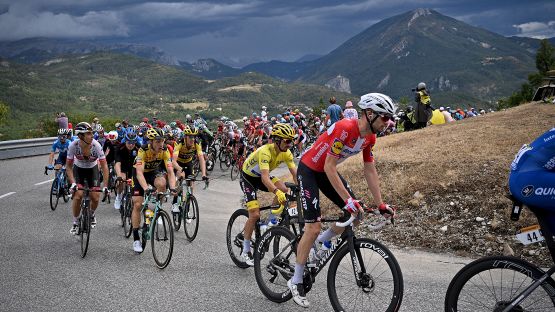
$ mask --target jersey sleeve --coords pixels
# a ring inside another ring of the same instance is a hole
[[[260,170],[268,170],[270,169],[271,155],[270,151],[266,150],[268,149],[262,149],[258,154],[258,158],[259,166]]]
[[[173,154],[173,158],[177,159],[182,145],[181,143],[176,143],[174,146]]]
[[[55,152],[59,141],[57,139],[52,145],[51,152]]]
[[[196,152],[198,156],[202,156],[203,154],[202,148],[200,144],[199,143],[195,143],[196,151]]]
[[[98,156],[98,160],[101,161],[105,161],[106,159],[106,157],[101,145],[100,144],[98,141],[95,141],[94,148],[98,149],[97,150]]]
[[[373,147],[373,144],[370,144],[363,149],[363,160],[366,164],[367,161],[369,163],[374,162],[374,159],[372,151]]]
[[[296,168],[296,166],[294,160],[293,155],[290,150],[287,150],[287,151],[284,162],[285,162],[288,168]]]
[[[66,159],[70,161],[73,161],[75,153],[76,146],[74,146],[78,143],[74,144],[73,143],[69,145],[67,157]],[[76,142],[78,141],[73,141]]]
[[[172,159],[169,150],[166,150],[163,152],[162,159],[165,164],[166,169],[170,170],[174,170],[172,168]]]
[[[144,163],[145,155],[145,151],[141,148],[140,148],[135,159],[134,163],[134,167],[137,166],[143,165]]]

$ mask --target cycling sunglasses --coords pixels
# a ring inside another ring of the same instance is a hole
[[[289,144],[293,143],[293,140],[289,139],[282,139],[281,141],[287,144]]]
[[[390,115],[383,114],[379,114],[380,118],[383,122],[394,121],[394,117]]]

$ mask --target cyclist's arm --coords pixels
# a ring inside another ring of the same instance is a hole
[[[49,164],[53,164],[54,159],[54,155],[55,153],[56,152],[52,151],[49,156],[48,164],[51,165]]]
[[[369,190],[372,194],[375,203],[378,207],[382,202],[383,203],[380,190],[379,183],[379,178],[374,162],[364,162],[364,175],[368,185]]]
[[[101,167],[104,179],[103,180],[104,187],[108,188],[109,178],[109,171],[106,159],[101,159],[100,158],[99,163]]]
[[[205,177],[206,175],[206,162],[204,156],[203,158],[203,153],[202,148],[200,144],[196,144],[197,158],[198,156],[201,172],[202,176]]]
[[[324,166],[324,170],[331,184],[341,198],[345,201],[350,197],[350,195],[345,187],[342,182],[337,171],[337,166],[338,158],[328,155],[325,160]]]
[[[269,171],[268,169],[261,169],[261,178],[262,182],[270,192],[274,193],[277,188],[273,183],[270,178]]]
[[[289,170],[293,178],[295,184],[298,185],[297,175],[297,171],[296,167],[292,168],[289,168]]]
[[[73,160],[67,159],[66,164],[66,171],[68,178],[68,179],[70,183],[71,184],[75,183],[75,180],[73,172]]]
[[[172,163],[172,157],[170,157],[169,152],[169,151],[164,152],[167,154],[165,159],[164,160],[165,166],[167,171],[167,175],[169,182],[170,189],[175,189],[176,185],[176,180],[174,171]]]

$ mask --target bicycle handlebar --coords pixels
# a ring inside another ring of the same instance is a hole
[[[341,227],[344,228],[351,225],[357,217],[356,216],[356,215],[351,214],[351,217],[346,222],[340,223],[342,222],[337,222],[335,223],[337,227]]]

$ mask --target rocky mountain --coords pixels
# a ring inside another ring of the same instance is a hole
[[[535,52],[528,50],[513,40],[477,27],[474,27],[430,9],[417,9],[379,22],[353,37],[327,55],[311,62],[309,67],[303,71],[298,80],[325,85],[330,79],[340,75],[349,80],[352,93],[359,94],[374,91],[386,93],[396,98],[404,96],[412,97],[411,89],[420,81],[426,82],[433,95],[434,102],[444,104],[471,104],[477,102],[485,103],[510,94],[522,84],[530,73],[535,71]]]
[[[236,76],[244,72],[240,69],[237,69],[226,65],[219,62],[213,59],[200,59],[192,63],[180,62],[180,66],[193,73],[208,79],[220,79],[220,78]]]
[[[64,55],[73,54],[82,55],[100,52],[111,52],[138,56],[165,65],[180,65],[176,58],[167,54],[159,48],[140,44],[130,43],[114,43],[102,41],[66,39],[32,38],[15,41],[0,42],[0,56],[21,63],[31,64],[43,62]]]

